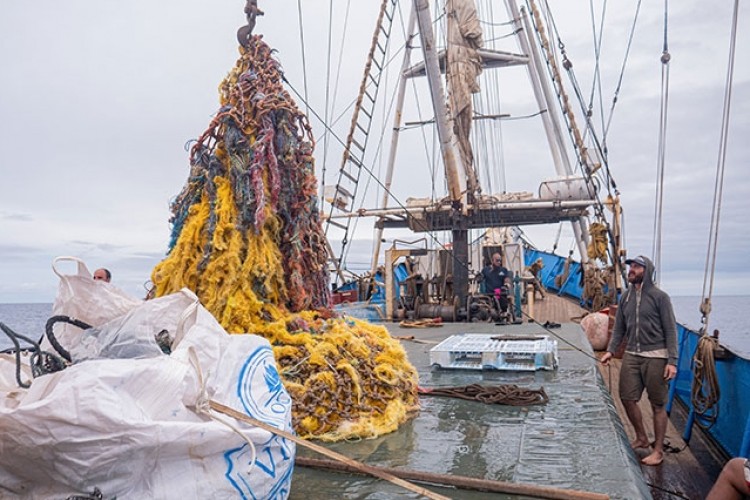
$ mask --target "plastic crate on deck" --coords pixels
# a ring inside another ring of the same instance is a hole
[[[548,370],[555,370],[558,365],[557,341],[542,335],[519,336],[482,334],[457,334],[446,339],[430,350],[430,364],[445,368],[460,369],[525,371]]]

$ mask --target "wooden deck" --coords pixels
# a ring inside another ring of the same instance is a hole
[[[665,460],[659,467],[640,466],[655,499],[669,499],[676,498],[701,499],[705,498],[720,471],[720,463],[712,454],[706,439],[698,429],[694,429],[689,448],[682,438],[682,432],[675,427],[674,421],[683,426],[685,420],[684,409],[675,404],[668,425],[665,441]],[[619,398],[618,382],[620,373],[621,360],[613,359],[608,366],[599,365],[600,372],[613,397],[618,412],[630,440],[636,437],[632,426],[625,415],[625,411]],[[654,440],[652,410],[645,393],[638,405],[643,413],[645,427],[650,440]],[[641,458],[648,454],[648,450],[636,450],[636,454]]]
[[[680,498],[694,500],[704,499],[721,470],[722,461],[713,450],[707,439],[699,429],[695,428],[688,448],[682,438],[682,432],[675,428],[675,423],[682,428],[686,420],[686,412],[679,404],[674,403],[666,435],[665,459],[662,465],[657,467],[641,466],[646,481],[651,488],[653,497],[658,500]],[[572,301],[548,293],[544,300],[536,300],[533,306],[533,316],[536,321],[543,324],[548,321],[557,323],[578,322],[586,312]],[[618,384],[621,363],[620,359],[615,359],[607,366],[599,365],[599,369],[605,383],[613,397],[618,413],[630,440],[634,440],[635,434],[619,398]],[[645,394],[639,404],[644,417],[644,422],[650,439],[653,439],[652,410]],[[641,457],[647,455],[647,450],[636,450],[636,454]],[[524,320],[528,320],[528,308],[524,305]]]
[[[553,294],[547,293],[544,299],[537,298],[531,307],[527,304],[523,304],[523,319],[527,320],[531,317],[538,322],[542,324],[546,322],[564,323],[577,322],[588,312],[572,300],[566,299]]]

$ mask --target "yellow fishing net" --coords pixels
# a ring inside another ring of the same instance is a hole
[[[270,47],[256,34],[240,52],[239,60],[219,87],[221,109],[191,150],[191,172],[183,189],[172,204],[172,233],[169,255],[153,269],[152,279],[157,297],[186,287],[192,290],[229,333],[252,333],[264,336],[272,344],[282,380],[293,399],[293,425],[301,437],[332,441],[358,437],[374,437],[394,430],[418,409],[416,371],[407,359],[403,348],[384,328],[346,317],[337,317],[330,311],[325,242],[317,207],[312,134],[307,121],[283,87],[278,62],[272,58]]]

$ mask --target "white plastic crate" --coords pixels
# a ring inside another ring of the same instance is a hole
[[[490,369],[518,371],[553,370],[558,367],[557,341],[541,335],[521,336],[483,334],[457,334],[446,339],[430,350],[430,364],[444,368],[486,370]]]

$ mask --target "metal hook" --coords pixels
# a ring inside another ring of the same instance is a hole
[[[257,7],[257,0],[246,0],[244,11],[246,15],[247,25],[240,27],[237,32],[237,37],[239,44],[247,48],[258,16],[263,16],[264,12]]]

